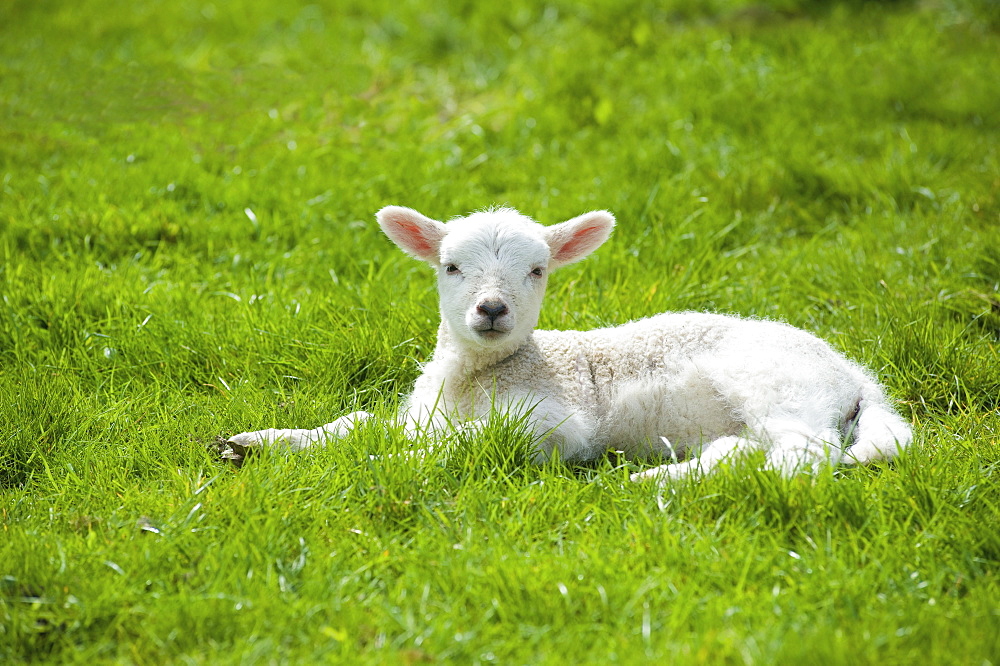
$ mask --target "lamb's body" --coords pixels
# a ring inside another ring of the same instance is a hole
[[[444,226],[407,209],[392,208],[379,212],[383,228],[398,245],[438,267],[443,319],[434,356],[425,366],[401,414],[414,434],[430,425],[431,431],[484,420],[493,409],[530,410],[529,420],[539,443],[538,460],[549,459],[555,447],[564,461],[590,460],[609,449],[624,451],[630,458],[687,458],[682,462],[658,467],[636,476],[664,479],[710,468],[723,458],[748,449],[765,450],[769,465],[788,473],[828,462],[861,462],[890,457],[913,438],[907,425],[890,407],[880,387],[869,374],[811,334],[777,322],[702,313],[664,314],[615,327],[588,331],[533,331],[548,269],[582,258],[605,240],[614,221],[607,213],[592,213],[548,229],[511,211],[480,213]],[[316,430],[261,431],[237,436],[236,443],[285,439],[295,448],[344,433],[368,414],[354,413]]]
[[[545,460],[556,446],[562,459],[572,461],[590,460],[608,450],[624,451],[630,458],[688,456],[717,441],[726,455],[746,445],[770,450],[778,438],[789,444],[771,461],[786,472],[825,461],[840,462],[860,407],[888,409],[880,388],[866,373],[811,334],[777,322],[702,313],[667,313],[615,327],[588,331],[537,331],[515,353],[484,367],[469,366],[453,356],[430,361],[417,383],[406,407],[414,424],[425,422],[435,405],[438,412],[466,422],[486,417],[492,408],[531,409],[532,422],[541,442],[538,459]],[[891,456],[898,444],[892,433],[906,432],[902,420],[886,424],[875,457]],[[690,465],[660,471],[687,471]],[[874,457],[865,453],[860,462]]]

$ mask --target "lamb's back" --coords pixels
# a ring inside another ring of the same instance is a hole
[[[554,359],[558,358],[565,365],[567,360],[576,361],[581,358],[596,368],[607,368],[609,372],[621,377],[647,375],[650,369],[666,366],[673,362],[681,362],[703,353],[710,353],[747,320],[707,313],[683,312],[662,314],[616,326],[585,331],[563,331],[543,330],[535,331],[534,340],[544,356]]]
[[[680,312],[661,314],[613,327],[582,331],[562,331],[540,330],[534,333],[529,365],[537,369],[524,371],[537,373],[538,366],[545,366],[543,374],[559,380],[566,391],[566,384],[590,383],[598,397],[608,397],[625,382],[675,376],[690,369],[692,364],[713,365],[729,363],[753,372],[768,368],[753,368],[755,358],[765,365],[793,357],[814,368],[847,367],[835,360],[841,356],[826,343],[810,333],[780,322],[709,313]]]

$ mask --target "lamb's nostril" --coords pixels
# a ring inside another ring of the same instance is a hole
[[[476,306],[478,310],[492,319],[494,319],[507,313],[509,308],[501,301],[497,301],[489,300],[490,301],[485,301]]]

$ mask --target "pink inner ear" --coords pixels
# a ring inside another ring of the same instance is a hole
[[[597,232],[601,231],[603,227],[597,226],[589,226],[575,232],[572,236],[566,243],[562,245],[554,258],[558,261],[568,260],[578,255],[581,251],[585,251],[593,241],[592,237]]]
[[[425,237],[423,228],[414,223],[408,222],[398,222],[396,223],[406,240],[406,245],[414,252],[421,255],[432,253],[434,249]]]

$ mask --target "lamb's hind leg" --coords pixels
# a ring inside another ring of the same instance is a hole
[[[813,427],[803,421],[774,418],[761,420],[755,429],[754,436],[760,440],[766,453],[766,467],[781,472],[786,478],[803,471],[815,472],[824,465],[839,463],[843,455],[839,432],[833,427]]]
[[[341,417],[332,422],[313,429],[268,429],[243,433],[234,436],[228,439],[227,443],[244,449],[257,447],[274,446],[286,447],[292,451],[297,451],[317,445],[324,445],[330,440],[344,437],[359,424],[372,416],[368,412],[358,411]]]
[[[734,436],[726,436],[715,440],[703,446],[700,455],[683,462],[664,465],[633,474],[630,479],[635,482],[647,480],[654,480],[662,484],[674,480],[688,477],[709,472],[721,462],[742,454],[756,447],[754,443],[744,437]]]
[[[746,435],[722,437],[706,445],[700,455],[684,462],[660,466],[631,475],[634,482],[652,478],[662,483],[696,474],[708,473],[721,462],[755,450],[765,451],[766,457],[766,467],[780,472],[785,476],[791,476],[802,471],[815,471],[824,464],[837,464],[843,456],[838,432],[833,428],[814,428],[803,422],[786,419],[767,418],[749,427]]]

